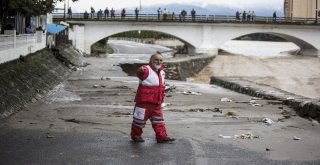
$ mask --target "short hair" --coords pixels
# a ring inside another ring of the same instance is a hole
[[[156,53],[150,56],[149,62],[151,62],[154,57],[154,56],[159,55],[163,56],[162,57],[164,56],[160,53],[162,52],[156,51]]]

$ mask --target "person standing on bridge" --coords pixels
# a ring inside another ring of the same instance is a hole
[[[195,21],[195,18],[196,12],[193,8],[191,11],[192,19],[192,21]]]
[[[68,16],[70,20],[72,17],[72,10],[70,6],[68,9]]]
[[[115,11],[112,7],[111,12],[111,20],[112,18],[115,19]]]
[[[159,22],[162,12],[161,8],[160,7],[157,11],[158,15],[158,20]]]
[[[91,20],[94,16],[95,10],[91,5]]]
[[[275,12],[274,10],[273,15],[273,22],[276,22],[277,20],[276,10]]]
[[[109,10],[107,6],[106,9],[105,8],[104,13],[105,19],[108,19],[109,15]]]
[[[136,102],[133,113],[133,120],[131,128],[131,138],[133,142],[144,142],[144,140],[141,136],[147,120],[150,120],[154,131],[156,136],[157,143],[165,143],[175,141],[175,139],[168,137],[167,134],[165,124],[163,117],[162,107],[161,106],[164,100],[165,92],[165,81],[164,83],[165,75],[163,63],[163,57],[160,52],[158,52],[151,56],[148,65],[141,66],[137,70],[137,76],[139,79],[139,84],[135,98],[135,102]]]
[[[135,10],[135,16],[136,18],[134,19],[138,20],[139,11],[137,7]]]

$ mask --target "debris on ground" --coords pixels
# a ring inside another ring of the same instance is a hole
[[[291,111],[286,110],[282,110],[280,113],[282,114],[285,119],[287,119],[291,117],[292,115]]]
[[[300,140],[302,138],[295,136],[294,135],[293,140]]]
[[[121,86],[116,86],[113,88],[122,89],[131,89],[129,87],[124,85],[119,85]]]
[[[111,114],[116,115],[132,115],[132,113],[128,112],[114,112]]]
[[[249,103],[249,105],[256,106],[261,106],[262,108],[263,105],[256,103],[256,100],[250,100]]]
[[[166,93],[173,92],[174,89],[176,89],[176,87],[177,86],[173,85],[166,84],[165,87],[165,91]]]
[[[224,115],[227,116],[237,116],[239,115],[235,112],[229,111]]]
[[[48,134],[47,133],[46,138],[54,138],[54,136]]]
[[[262,98],[254,97],[252,97],[251,100],[262,100]]]
[[[293,97],[290,97],[286,98],[286,100],[295,100],[295,98]]]
[[[198,96],[203,95],[199,92],[187,91],[186,91],[181,92],[185,95],[197,95]]]
[[[220,134],[219,137],[222,138],[226,139],[231,138],[233,138],[231,136],[227,136]]]
[[[165,107],[173,105],[171,103],[167,103],[163,102],[161,105],[162,108]]]
[[[218,112],[223,113],[221,112],[223,111],[218,108],[212,108],[214,109],[210,108],[195,108],[187,110],[190,112],[206,112],[204,111]]]
[[[274,121],[268,118],[263,118],[262,121],[263,122],[270,126],[274,123]]]
[[[224,102],[232,102],[232,100],[228,98],[221,98],[221,100],[219,101]]]
[[[249,133],[246,133],[238,135],[234,135],[234,138],[243,139],[250,139],[259,138],[259,136],[256,136],[251,133],[251,132],[247,132]]]

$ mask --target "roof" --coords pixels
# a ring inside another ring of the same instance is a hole
[[[54,24],[47,24],[47,29],[48,33],[55,34],[56,34],[62,31],[67,27],[65,26]]]

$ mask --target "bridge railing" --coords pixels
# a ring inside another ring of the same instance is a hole
[[[311,24],[320,23],[320,18],[317,22],[315,18],[288,17],[276,17],[276,19],[272,17],[262,16],[257,16],[251,17],[249,21],[248,18],[242,19],[241,16],[238,20],[236,16],[224,15],[195,15],[194,19],[190,14],[184,17],[177,14],[171,14],[163,15],[163,14],[158,17],[158,14],[139,14],[137,20],[135,14],[127,14],[124,18],[119,14],[115,14],[115,18],[107,17],[104,15],[97,15],[96,13],[92,15],[90,13],[84,14],[86,13],[74,13],[71,15],[66,15],[66,20],[80,20],[93,21],[91,20],[100,21],[130,21],[153,22],[187,22],[210,23],[245,23],[268,24],[306,24],[304,25]],[[55,22],[64,21],[64,13],[54,13],[53,18]]]

